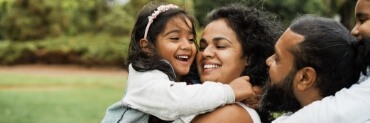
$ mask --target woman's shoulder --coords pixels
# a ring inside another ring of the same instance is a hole
[[[246,108],[237,103],[233,103],[235,104],[230,104],[220,107],[215,110],[214,111],[199,115],[194,118],[192,122],[194,123],[211,122],[223,122],[242,123],[253,123],[253,120],[249,111],[245,109]]]

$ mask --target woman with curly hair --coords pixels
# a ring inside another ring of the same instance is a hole
[[[233,4],[218,8],[209,13],[208,18],[208,23],[204,30],[202,37],[200,40],[200,50],[197,55],[196,59],[197,67],[201,82],[208,81],[225,82],[225,84],[238,77],[246,75],[250,77],[251,84],[256,88],[261,88],[265,83],[268,77],[268,68],[264,61],[274,53],[274,45],[281,33],[279,21],[270,13],[261,11],[251,7],[250,8],[240,5]],[[196,116],[192,122],[229,122],[236,123],[241,122],[259,123],[263,120],[269,120],[263,117],[267,114],[260,112],[258,112],[253,109],[248,107],[243,103],[238,102],[238,103],[231,104],[218,108],[212,112]],[[258,103],[259,98],[254,100]]]

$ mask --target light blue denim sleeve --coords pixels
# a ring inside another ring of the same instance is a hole
[[[360,123],[369,122],[370,118],[370,78],[364,81],[359,84],[356,84],[347,89],[346,88],[339,91],[333,96],[326,97],[320,101],[316,101],[306,106],[300,110],[291,115],[276,123],[298,123],[296,122],[303,123]]]
[[[129,70],[129,74],[127,82],[127,87],[126,94],[122,101],[127,106],[155,116],[163,120],[175,120],[181,117],[211,111],[218,107],[226,104],[233,103],[235,100],[234,92],[230,86],[221,83],[211,82],[206,82],[202,84],[188,85],[184,82],[174,82],[169,80],[166,74],[165,74],[160,71],[156,70],[144,72],[138,72],[130,67]]]
[[[101,123],[147,123],[149,118],[149,115],[143,112],[124,106],[121,101],[118,102],[112,105],[108,108],[104,117]]]

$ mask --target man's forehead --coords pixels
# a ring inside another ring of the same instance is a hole
[[[282,47],[287,48],[292,46],[293,45],[297,44],[302,41],[304,40],[304,36],[296,33],[294,32],[289,28],[283,33],[283,34],[280,38],[278,42],[277,43],[278,47]]]

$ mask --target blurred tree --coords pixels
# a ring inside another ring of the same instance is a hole
[[[199,21],[201,26],[204,26],[204,19],[206,16],[206,14],[215,8],[221,6],[231,3],[236,3],[243,4],[249,6],[253,6],[261,10],[268,11],[274,13],[280,17],[284,27],[287,27],[293,19],[301,14],[315,14],[320,16],[324,16],[333,18],[339,16],[341,20],[340,20],[345,26],[349,28],[353,23],[353,12],[356,1],[354,0],[283,0],[285,1],[277,0],[215,0],[211,2],[209,1],[193,0],[194,4],[195,16]]]
[[[70,0],[68,1],[63,1],[64,3],[63,9],[67,14],[69,18],[69,20],[70,26],[68,32],[67,30],[67,34],[74,35],[78,33],[89,32],[97,32],[102,31],[102,28],[99,20],[104,16],[110,13],[110,9],[105,0]]]
[[[65,19],[60,6],[59,5],[59,1],[39,0],[15,0],[13,5],[7,13],[1,19],[0,27],[3,28],[3,33],[5,37],[14,40],[40,39],[50,35],[54,36],[58,36],[63,32],[65,25]]]
[[[263,7],[269,11],[274,13],[280,16],[282,22],[284,27],[285,27],[289,26],[292,20],[301,14],[315,14],[321,16],[327,15],[325,14],[328,13],[328,8],[325,4],[325,0],[285,0],[284,2],[280,1],[272,0],[265,1],[265,2]]]
[[[4,0],[0,1],[0,22],[2,17],[3,18],[8,11],[10,9],[11,5],[12,2],[8,0]],[[5,38],[3,34],[4,33],[4,29],[0,26],[0,40]]]
[[[205,20],[207,13],[216,8],[220,6],[226,5],[226,4],[235,2],[238,0],[215,0],[211,2],[212,1],[198,0],[193,0],[194,4],[194,12],[195,16],[198,21],[200,26],[205,26]]]
[[[132,27],[133,24],[134,26],[134,18],[131,16],[126,16],[128,15],[126,11],[123,10],[122,7],[118,6],[115,6],[111,8],[111,12],[108,13],[110,14],[105,15],[99,19],[99,21],[97,24],[103,31],[107,32],[114,36],[120,36],[124,35],[128,36],[130,34]]]
[[[343,25],[349,29],[351,29],[353,26],[355,22],[355,20],[354,9],[357,1],[355,0],[326,0],[327,7],[328,6],[329,6],[330,10],[328,15],[332,17],[337,16],[339,16],[340,21]]]
[[[128,14],[134,17],[136,17],[138,13],[143,7],[144,6],[149,3],[152,2],[165,3],[170,4],[174,4],[182,8],[183,8],[188,11],[193,12],[193,1],[191,0],[130,0],[124,7]]]

